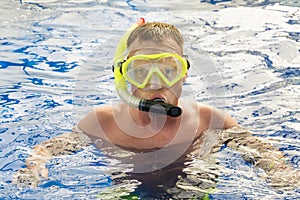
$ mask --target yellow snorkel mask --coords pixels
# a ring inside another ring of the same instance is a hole
[[[117,91],[121,99],[130,106],[137,108],[142,111],[151,112],[176,117],[180,116],[182,112],[181,108],[170,104],[138,98],[130,94],[127,87],[126,80],[132,84],[139,88],[144,88],[153,74],[157,74],[162,79],[166,85],[171,86],[184,77],[189,67],[187,60],[176,54],[170,53],[166,53],[143,55],[134,55],[125,60],[125,54],[127,47],[127,40],[131,32],[140,25],[145,23],[145,19],[140,18],[121,38],[116,49],[114,60],[113,70],[114,74],[116,91]]]
[[[184,77],[188,69],[188,65],[187,60],[176,54],[170,53],[159,53],[161,54],[139,55],[135,55],[120,63],[121,72],[125,79],[135,86],[139,88],[144,88],[148,83],[153,75],[156,74],[166,85],[170,87]]]

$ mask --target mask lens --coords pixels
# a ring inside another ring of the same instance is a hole
[[[159,60],[157,65],[159,69],[159,70],[168,81],[171,82],[177,78],[181,74],[183,67],[181,63],[176,57],[170,57],[163,58]]]
[[[147,76],[148,75],[151,68],[152,63],[150,61],[142,59],[135,59],[137,60],[132,60],[128,65],[126,72],[125,72],[128,77],[135,82],[136,82],[139,84],[141,84],[146,80]]]

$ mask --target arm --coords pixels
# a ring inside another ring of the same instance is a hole
[[[206,120],[209,124],[208,129],[225,129],[222,133],[221,138],[219,142],[212,151],[219,151],[220,147],[224,144],[233,149],[238,151],[242,153],[245,160],[254,165],[255,167],[263,169],[265,172],[267,180],[269,181],[271,186],[276,187],[295,187],[300,181],[300,176],[299,171],[297,171],[287,164],[287,159],[279,149],[274,147],[270,142],[262,138],[256,137],[252,135],[249,131],[240,127],[236,121],[223,111],[209,107],[199,107],[203,109],[200,110],[200,116],[206,116]]]
[[[299,186],[300,176],[299,172],[287,163],[287,159],[284,155],[282,151],[272,145],[268,140],[261,138],[253,136],[250,132],[240,127],[234,127],[223,131],[221,141],[229,147],[243,153],[243,158],[247,161],[251,163],[256,167],[263,169],[265,173],[267,180],[271,186],[276,187],[292,187]]]
[[[50,161],[52,157],[62,155],[71,154],[77,151],[82,149],[91,142],[88,136],[84,135],[82,131],[76,127],[74,127],[71,133],[65,133],[35,146],[32,155],[26,159],[26,168],[21,169],[15,172],[13,179],[13,183],[19,185],[26,185],[37,186],[41,179],[42,178],[48,178],[48,170],[45,165]]]

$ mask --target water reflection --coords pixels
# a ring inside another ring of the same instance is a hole
[[[140,199],[167,199],[171,198],[176,199],[181,199],[185,198],[190,199],[194,198],[198,199],[203,197],[208,193],[212,191],[216,186],[219,170],[216,157],[217,153],[211,154],[213,148],[216,144],[217,140],[221,133],[220,129],[214,131],[209,131],[202,135],[202,137],[196,140],[190,148],[179,158],[171,164],[163,168],[155,170],[155,166],[160,162],[165,163],[168,157],[168,153],[172,154],[179,149],[181,149],[180,145],[174,145],[165,149],[166,156],[158,156],[159,161],[155,158],[151,159],[147,157],[140,156],[141,151],[135,152],[131,150],[125,150],[119,147],[111,147],[108,143],[102,142],[96,145],[104,155],[113,159],[116,159],[117,164],[120,168],[118,173],[112,172],[110,177],[113,177],[113,186],[102,191],[98,196],[102,199],[110,199],[112,194],[116,195],[116,194],[124,196],[137,194]],[[152,165],[153,171],[142,173],[134,173],[136,166],[141,167],[140,165]]]

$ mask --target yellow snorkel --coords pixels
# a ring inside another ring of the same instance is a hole
[[[141,18],[135,23],[129,29],[121,38],[116,49],[113,68],[114,76],[115,87],[117,92],[119,96],[122,100],[124,102],[130,106],[134,107],[142,111],[151,112],[159,114],[164,114],[169,116],[176,117],[180,116],[182,112],[181,108],[173,105],[162,102],[153,101],[135,97],[128,92],[126,81],[121,72],[120,62],[124,61],[125,57],[125,52],[127,48],[127,41],[130,34],[134,29],[140,25],[145,23],[145,19]]]

